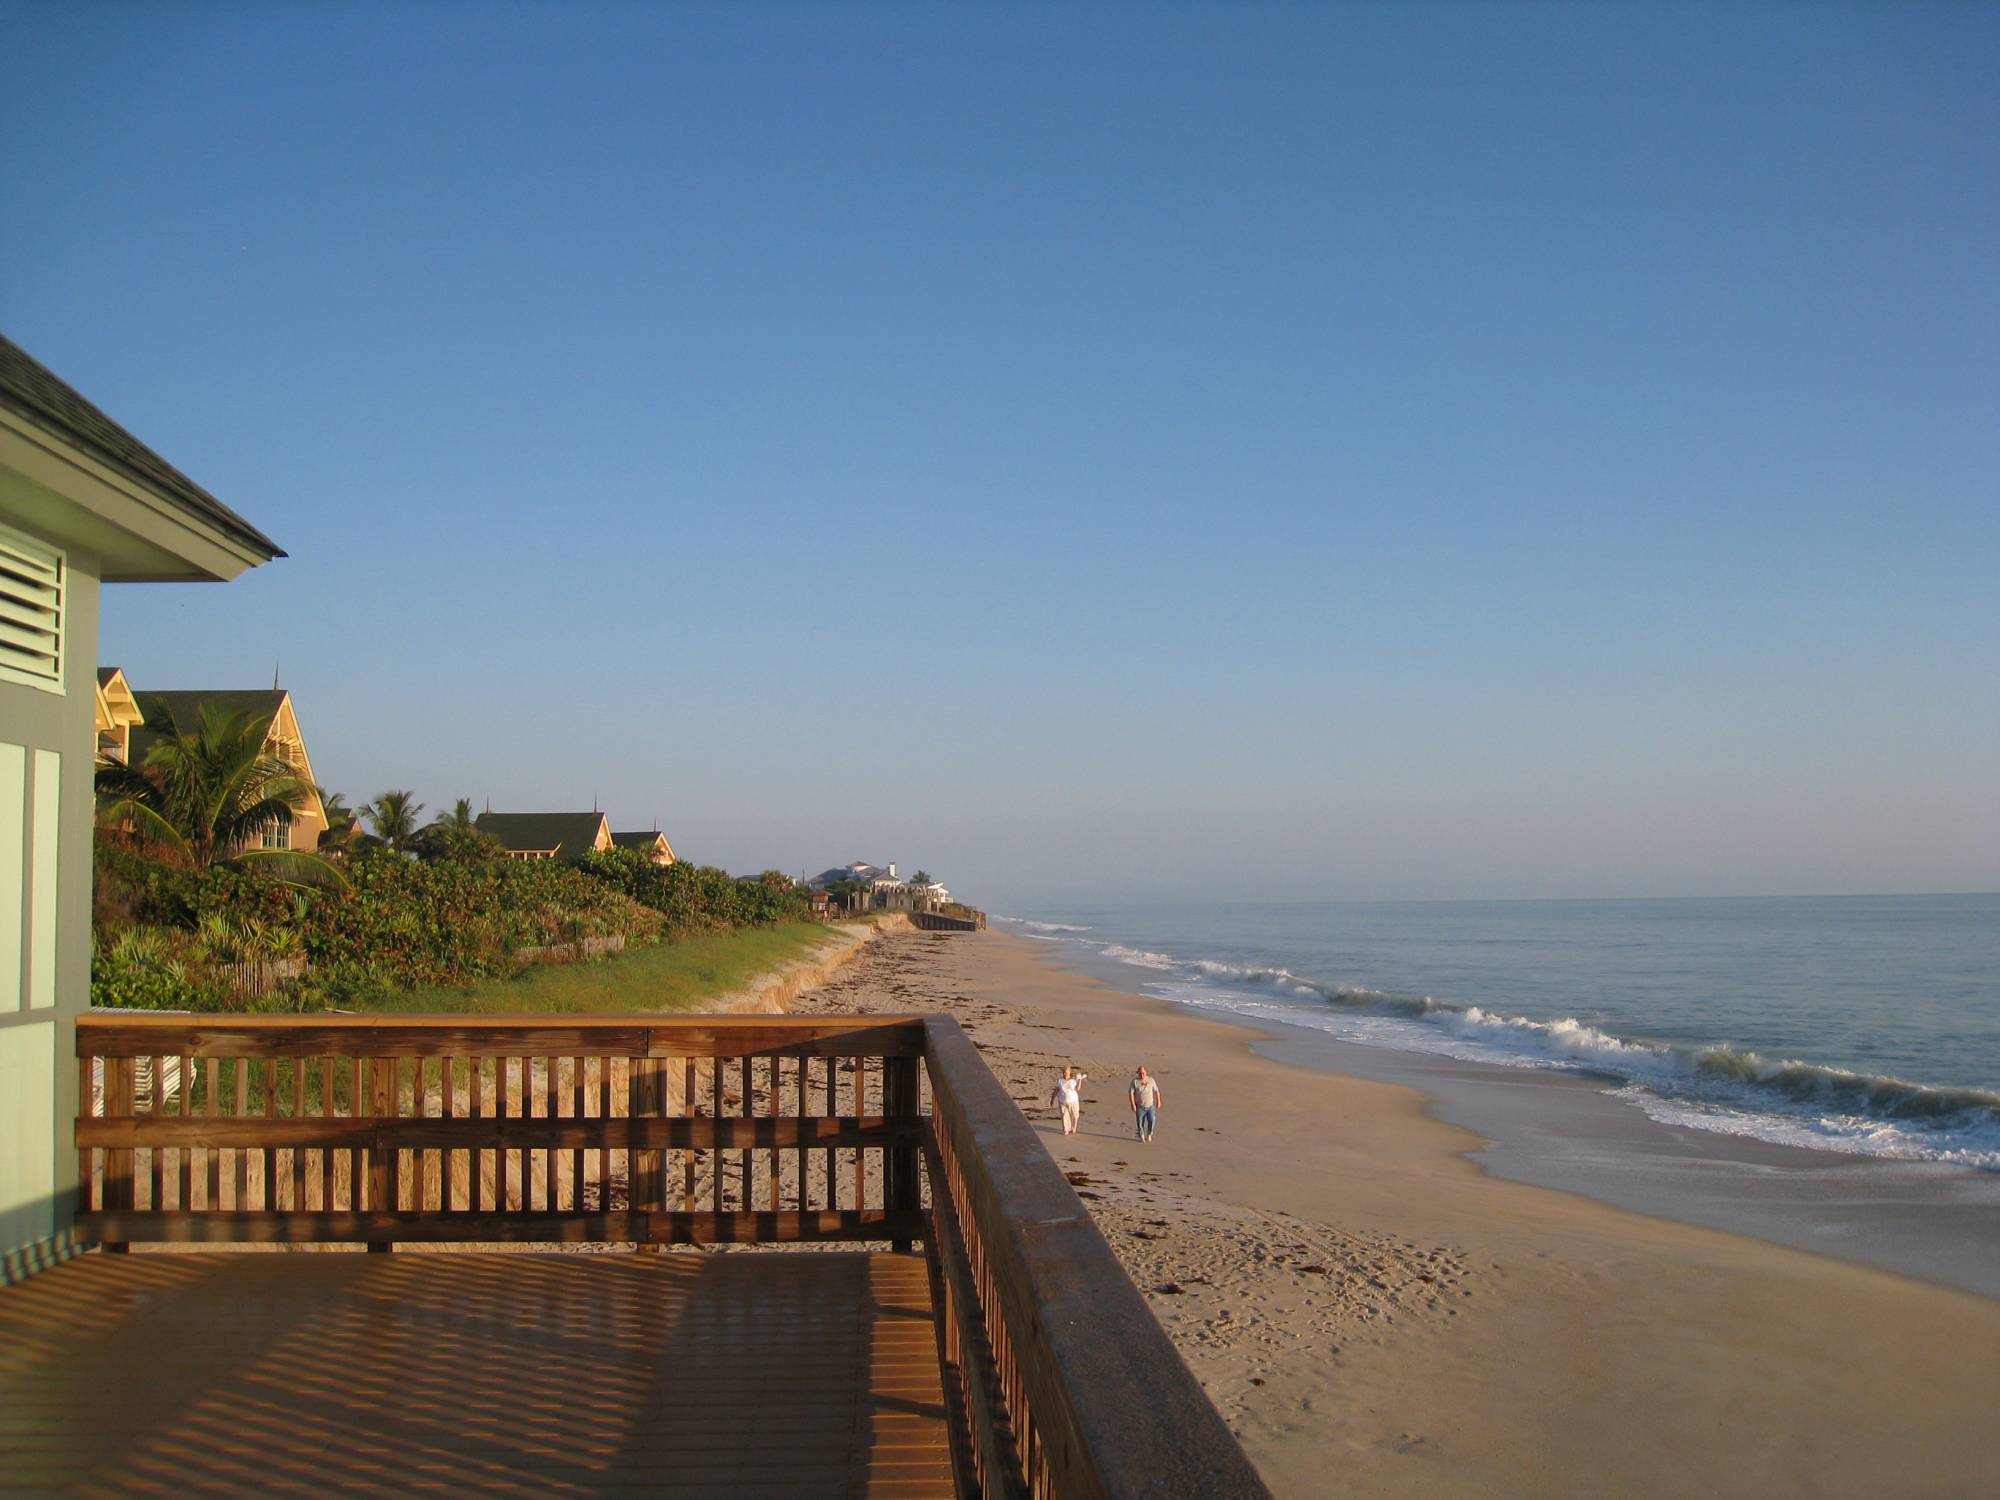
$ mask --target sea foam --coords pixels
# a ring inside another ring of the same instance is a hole
[[[1078,940],[1110,960],[1151,972],[1150,990],[1182,1004],[1326,1031],[1345,1040],[1505,1066],[1555,1068],[1604,1076],[1619,1085],[1610,1092],[1663,1123],[1855,1154],[1941,1161],[2000,1171],[2000,1092],[1929,1085],[1790,1059],[1772,1059],[1722,1042],[1697,1046],[1621,1037],[1578,1019],[1536,1020],[1483,1007],[1318,980],[1278,967],[1235,964],[1092,940]]]

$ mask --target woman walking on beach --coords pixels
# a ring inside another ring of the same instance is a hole
[[[1064,1136],[1076,1134],[1080,1118],[1081,1102],[1080,1090],[1088,1075],[1078,1074],[1071,1065],[1065,1065],[1061,1076],[1056,1082],[1052,1091],[1051,1104],[1060,1108]]]
[[[1140,1065],[1130,1085],[1130,1100],[1135,1119],[1135,1133],[1139,1141],[1149,1144],[1153,1137],[1158,1107],[1163,1103],[1163,1091],[1144,1065]]]

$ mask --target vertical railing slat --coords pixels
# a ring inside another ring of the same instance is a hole
[[[571,1077],[570,1118],[582,1121],[586,1114],[586,1059],[580,1055],[571,1060],[572,1072]],[[585,1153],[580,1149],[573,1149],[570,1154],[570,1188],[569,1207],[571,1212],[580,1213],[585,1211],[584,1185],[585,1167]]]
[[[708,1207],[718,1215],[722,1210],[722,1148],[715,1146],[704,1153],[708,1158]],[[708,1063],[708,1114],[717,1120],[722,1119],[722,1058],[709,1058]]]
[[[295,1212],[303,1212],[306,1208],[305,1185],[305,1149],[295,1143],[290,1151],[291,1208]],[[308,1065],[304,1055],[292,1058],[293,1080],[292,1119],[301,1120],[306,1116],[306,1089]]]
[[[685,1213],[694,1211],[697,1204],[697,1153],[691,1149],[682,1153],[682,1166],[683,1180],[680,1207]],[[698,1087],[696,1063],[694,1057],[683,1058],[683,1113],[691,1117],[698,1114]]]

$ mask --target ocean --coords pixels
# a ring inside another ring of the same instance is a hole
[[[2000,895],[1498,902],[1113,905],[1024,910],[997,925],[1052,945],[1057,955],[1146,993],[1201,1011],[1318,1032],[1347,1044],[1514,1069],[1556,1070],[1596,1081],[1607,1095],[1663,1125],[1860,1157],[1931,1162],[2000,1173]]]

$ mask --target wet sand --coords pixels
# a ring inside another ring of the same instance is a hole
[[[2000,1492],[2000,1439],[1991,1434],[1990,1397],[2000,1379],[2000,1302],[1797,1249],[1612,1208],[1585,1197],[1494,1177],[1469,1158],[1488,1142],[1431,1116],[1419,1091],[1259,1056],[1253,1034],[1058,968],[1034,943],[1008,935],[890,934],[794,1010],[955,1011],[1077,1186],[1179,1348],[1279,1495],[1962,1496]],[[1166,1095],[1156,1142],[1134,1142],[1124,1086],[1140,1061],[1158,1073]],[[1082,1131],[1065,1139],[1046,1104],[1052,1076],[1064,1060],[1088,1074]]]

